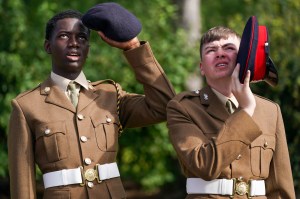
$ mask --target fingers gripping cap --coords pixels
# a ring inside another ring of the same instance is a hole
[[[244,29],[242,36],[238,54],[237,57],[237,63],[240,63],[240,67],[239,78],[241,83],[243,83],[248,69],[251,73],[250,81],[254,82],[263,80],[272,86],[276,86],[278,82],[278,74],[275,66],[273,62],[269,56],[269,51],[268,32],[266,26],[259,26],[257,20],[255,16],[251,16],[248,20]]]
[[[142,26],[139,20],[130,12],[118,4],[113,2],[104,3],[98,4],[91,8],[83,15],[82,20],[83,24],[92,30],[101,31],[103,32],[105,36],[113,40],[121,42],[128,41],[135,37],[141,32]]]

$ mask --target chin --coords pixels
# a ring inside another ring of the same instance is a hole
[[[78,62],[70,62],[68,63],[69,67],[76,68],[82,68],[83,64]]]

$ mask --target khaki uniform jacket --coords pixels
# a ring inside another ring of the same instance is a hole
[[[95,167],[95,165],[115,162],[118,148],[118,139],[119,121],[123,127],[140,127],[166,121],[166,104],[175,94],[171,85],[165,75],[163,70],[153,55],[149,44],[145,43],[138,48],[123,52],[132,67],[137,79],[144,87],[144,95],[126,93],[120,86],[120,113],[118,117],[116,87],[112,84],[99,82],[91,83],[89,90],[81,89],[77,112],[64,93],[55,85],[50,78],[34,89],[19,95],[16,99],[11,100],[13,109],[10,121],[8,139],[11,199],[32,199],[36,197],[35,162],[43,174],[57,170],[77,168],[81,165],[84,170]],[[112,199],[126,198],[125,193],[121,180],[117,177],[98,183],[94,180],[94,187],[90,188],[86,185],[82,187],[78,184],[47,188],[44,192],[44,199],[56,198],[65,199],[101,199]],[[91,164],[85,164],[85,158],[91,158]],[[83,143],[80,136],[87,136],[87,141]],[[46,134],[45,129],[50,129],[50,133]]]
[[[251,117],[241,109],[237,109],[231,116],[227,111],[222,103],[208,86],[203,89],[195,92],[185,92],[178,95],[168,103],[167,110],[167,123],[169,130],[170,139],[177,153],[180,164],[184,174],[187,178],[201,178],[207,181],[224,178],[227,179],[243,177],[245,181],[252,179],[256,180],[261,179],[265,180],[266,188],[266,196],[254,197],[255,198],[265,198],[288,199],[295,198],[295,194],[289,156],[286,140],[284,126],[280,109],[277,104],[261,97],[255,95],[256,107],[253,117]],[[189,194],[186,198],[229,198],[229,196],[213,195],[196,195]],[[247,198],[247,195],[239,197],[236,194],[234,198]]]

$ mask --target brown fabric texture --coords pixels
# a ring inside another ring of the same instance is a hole
[[[63,92],[49,78],[34,89],[21,94],[12,101],[12,111],[9,128],[8,140],[11,193],[11,199],[36,199],[35,163],[37,164],[43,174],[49,172],[65,169],[77,168],[82,165],[84,170],[95,167],[95,165],[115,162],[118,148],[118,130],[120,121],[124,128],[145,126],[161,122],[166,120],[166,104],[175,94],[172,86],[166,77],[163,70],[153,55],[148,42],[135,49],[123,53],[132,67],[137,79],[144,87],[144,94],[132,94],[125,92],[120,86],[120,115],[117,114],[117,94],[115,86],[111,84],[98,82],[91,83],[92,89],[88,90],[82,89],[79,96],[77,111]],[[44,194],[44,198],[61,198],[82,199],[89,198],[114,199],[125,198],[126,196],[120,177],[106,180],[101,183],[94,182],[94,187],[90,188],[86,186],[72,185],[48,188]],[[87,165],[84,161],[85,157],[91,159],[91,164]],[[80,136],[87,136],[87,141],[83,143]],[[47,135],[45,129],[49,129]]]
[[[265,180],[266,186],[266,196],[252,197],[261,199],[270,198],[279,198],[294,199],[295,195],[292,175],[288,150],[286,140],[284,126],[280,109],[277,104],[261,97],[255,96],[257,107],[252,118],[241,109],[237,109],[233,114],[229,114],[221,102],[209,87],[206,87],[201,90],[196,92],[185,92],[178,95],[168,103],[167,110],[167,123],[169,130],[170,139],[177,153],[180,164],[184,175],[188,178],[201,178],[208,181],[215,179],[227,179],[243,177],[245,181],[250,179],[261,180]],[[229,198],[229,196],[192,194],[187,196],[188,199],[199,198]],[[236,194],[234,198],[247,198],[247,196],[238,196]]]

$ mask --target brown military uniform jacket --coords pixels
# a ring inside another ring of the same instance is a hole
[[[8,138],[11,193],[11,199],[32,199],[36,197],[35,162],[43,174],[57,170],[77,168],[81,165],[84,170],[95,167],[95,165],[115,162],[118,148],[118,140],[119,122],[124,127],[139,127],[158,123],[166,120],[166,104],[175,94],[171,85],[165,75],[163,70],[154,57],[149,44],[145,43],[138,48],[123,52],[132,67],[137,79],[144,87],[144,95],[126,93],[120,86],[120,113],[118,117],[116,87],[112,84],[99,82],[91,83],[89,90],[81,89],[77,112],[64,93],[55,85],[50,78],[34,89],[19,95],[12,103],[13,110],[11,115]],[[54,198],[67,199],[83,199],[87,198],[94,199],[114,199],[125,198],[125,192],[119,176],[99,183],[94,180],[94,187],[82,186],[78,184],[47,188],[44,192],[44,199]],[[92,163],[86,165],[85,158],[89,158]],[[80,140],[82,136],[87,137],[87,141]],[[45,133],[45,129],[50,129],[50,133]]]
[[[266,196],[254,197],[255,198],[294,199],[295,195],[292,175],[288,150],[285,134],[284,126],[280,109],[277,104],[261,97],[255,95],[256,103],[256,109],[252,118],[247,113],[238,108],[231,116],[227,111],[219,99],[208,86],[200,91],[192,92],[185,92],[178,95],[170,101],[167,107],[167,123],[169,130],[170,139],[177,153],[184,175],[188,178],[201,178],[207,181],[224,178],[227,179],[243,177],[246,182],[250,179],[261,180],[265,180],[266,190]],[[229,198],[229,196],[213,195],[203,195],[191,194],[185,197],[189,199],[196,198]],[[238,196],[236,194],[234,198],[247,198],[247,196]]]

